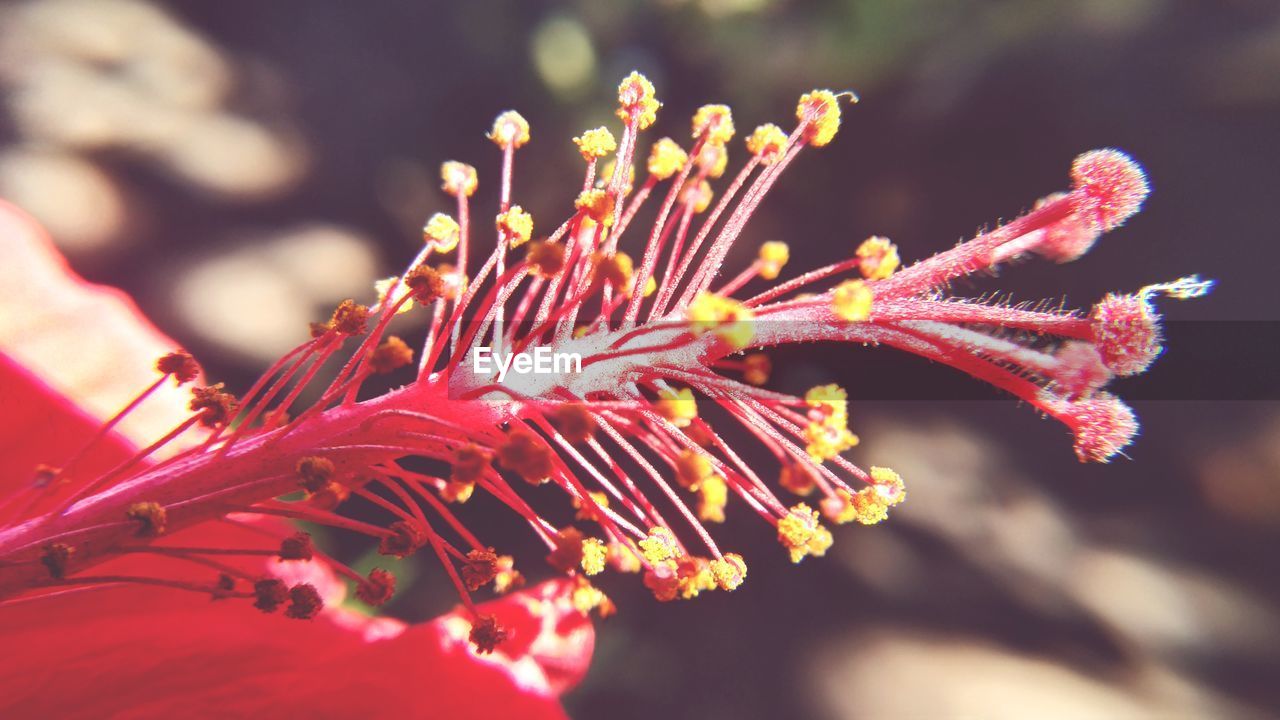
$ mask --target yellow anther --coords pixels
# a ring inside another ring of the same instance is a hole
[[[787,515],[778,521],[777,528],[779,542],[790,552],[792,562],[798,563],[807,555],[811,553],[810,544],[822,528],[818,518],[818,512],[804,503],[799,503],[791,508]]]
[[[628,124],[634,120],[638,129],[643,130],[649,127],[656,119],[656,113],[661,104],[656,98],[654,87],[646,77],[634,70],[619,86],[618,92],[619,102],[618,117]]]
[[[529,272],[545,279],[550,279],[556,276],[564,267],[566,249],[564,245],[544,240],[529,242],[526,254],[526,261],[529,265]]]
[[[478,182],[477,173],[474,167],[467,164],[455,161],[448,161],[441,164],[441,171],[442,189],[448,194],[454,196],[470,196],[475,192]]]
[[[811,420],[820,421],[833,421],[840,424],[847,423],[848,394],[842,387],[836,384],[828,384],[811,388],[806,392],[805,401],[811,409],[809,415]]]
[[[759,126],[746,139],[746,145],[749,152],[760,159],[763,165],[772,165],[780,159],[787,142],[787,134],[776,125],[770,123]]]
[[[796,118],[804,127],[803,136],[809,144],[818,147],[828,144],[834,137],[839,129],[841,112],[836,95],[829,90],[814,90],[802,96],[797,106]]]
[[[858,436],[853,434],[842,423],[828,422],[810,422],[805,429],[806,450],[815,462],[819,462],[832,459],[844,451],[856,446],[859,442]]]
[[[584,578],[579,577],[578,581],[571,594],[571,601],[577,611],[585,615],[595,610],[601,618],[608,617],[616,612],[616,608],[610,599],[601,591]]]
[[[487,137],[504,150],[508,148],[519,148],[530,140],[529,123],[517,111],[509,110],[498,115],[490,132]]]
[[[409,287],[396,276],[375,281],[374,285],[380,307],[386,307],[397,304],[405,295],[410,293]],[[408,300],[399,305],[396,311],[397,314],[402,314],[412,310],[415,304],[413,300]],[[389,297],[393,287],[395,287],[394,293]]]
[[[822,557],[833,543],[833,537],[830,531],[825,527],[819,525],[814,532],[813,536],[807,545],[808,554],[817,557]]]
[[[888,468],[872,466],[869,471],[874,484],[870,489],[888,506],[893,506],[899,504],[905,500],[906,494],[905,485],[898,473]]]
[[[758,254],[758,271],[761,277],[766,280],[775,280],[789,260],[789,247],[786,242],[774,241],[767,241],[760,246]]]
[[[581,136],[573,139],[584,159],[588,161],[605,157],[613,153],[617,147],[616,140],[610,131],[605,126],[585,131]]]
[[[576,497],[572,498],[572,505],[577,511],[574,518],[580,520],[596,521],[600,521],[600,514],[598,509],[609,508],[609,498],[604,492],[596,491],[589,491],[590,501],[584,501]]]
[[[861,243],[855,253],[859,261],[859,268],[864,278],[868,280],[881,280],[890,277],[900,264],[900,259],[896,246],[887,238],[876,236],[872,236]]]
[[[782,466],[779,475],[779,482],[780,486],[792,493],[801,496],[807,496],[811,494],[816,486],[813,470],[805,464],[800,462],[788,462]]]
[[[652,146],[647,163],[648,172],[657,179],[662,180],[668,179],[680,171],[689,158],[687,154],[673,139],[664,137],[659,140]]]
[[[653,276],[649,276],[646,280],[643,293],[643,297],[649,297],[657,290],[657,281]]]
[[[582,557],[580,563],[583,572],[589,576],[596,575],[605,569],[607,557],[607,550],[605,545],[599,538],[589,537],[582,542]]]
[[[873,304],[873,293],[863,280],[849,280],[842,283],[834,289],[832,296],[832,308],[835,315],[844,320],[852,322],[860,322],[869,319]]]
[[[643,567],[640,557],[629,547],[621,543],[612,543],[608,546],[609,560],[615,570],[620,572],[631,573],[639,572]]]
[[[496,564],[497,572],[494,578],[494,591],[498,594],[504,594],[509,591],[518,589],[524,585],[525,581],[523,575],[518,571],[514,569],[514,560],[512,556],[499,556]]]
[[[724,512],[728,499],[728,489],[726,480],[718,475],[711,475],[701,482],[698,489],[699,495],[698,516],[701,521],[708,522],[722,523],[726,520]]]
[[[736,553],[727,553],[720,559],[711,560],[710,567],[712,574],[719,588],[728,591],[733,591],[743,583],[747,574],[747,568],[743,557]]]
[[[697,166],[707,177],[718,178],[722,176],[727,166],[728,158],[727,149],[724,144],[716,143],[706,143],[699,153],[696,159]]]
[[[530,240],[533,230],[533,217],[517,205],[513,205],[505,212],[498,215],[495,222],[496,227],[504,242],[508,243],[511,248],[519,247]]]
[[[684,557],[679,560],[677,567],[679,593],[683,599],[692,599],[698,596],[701,592],[713,590],[718,586],[710,567],[710,563],[707,558],[697,557]]]
[[[460,234],[459,224],[450,216],[443,213],[434,213],[424,225],[423,230],[424,242],[431,244],[436,251],[443,253],[451,252],[458,245]]]
[[[678,542],[670,530],[662,526],[655,526],[649,530],[648,536],[637,543],[644,558],[649,564],[657,564],[677,558],[682,555]]]
[[[743,377],[746,382],[752,385],[761,386],[768,383],[772,368],[772,362],[765,353],[752,353],[743,358]]]
[[[701,106],[695,113],[692,122],[692,138],[697,139],[705,134],[707,143],[722,144],[726,143],[733,137],[735,130],[730,109],[727,105],[714,104]]]
[[[625,253],[617,252],[611,256],[605,255],[602,251],[592,255],[592,262],[595,281],[609,284],[615,292],[630,296],[634,271],[634,263],[630,256]]]
[[[699,213],[705,212],[714,197],[710,184],[705,180],[697,181],[690,179],[681,190],[680,197],[680,202],[691,204],[694,212]]]
[[[678,390],[672,389],[664,389],[659,391],[654,410],[677,427],[688,427],[698,415],[696,400],[690,388],[682,388]]]
[[[754,336],[754,313],[738,301],[703,291],[698,294],[686,310],[686,316],[690,323],[690,331],[697,337],[710,330],[721,340],[735,350],[739,350],[749,346]]]
[[[612,196],[606,191],[601,189],[594,189],[581,192],[575,202],[576,209],[583,212],[595,222],[607,228],[612,225],[613,221],[614,204]]]
[[[693,491],[697,491],[702,481],[713,475],[714,469],[709,459],[703,454],[690,449],[683,449],[675,458],[674,465],[677,481],[683,488]]]
[[[441,497],[447,501],[461,504],[466,502],[473,495],[475,487],[475,483],[471,482],[460,482],[451,480],[446,482],[441,492]]]

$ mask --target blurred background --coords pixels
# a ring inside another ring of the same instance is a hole
[[[1146,165],[1156,189],[1145,211],[1071,266],[1032,262],[956,290],[1088,305],[1105,293],[1197,273],[1220,281],[1212,297],[1169,307],[1171,348],[1150,374],[1119,385],[1145,423],[1128,459],[1102,467],[1076,464],[1065,430],[985,388],[890,351],[797,352],[779,363],[776,384],[790,390],[835,380],[850,388],[858,463],[891,465],[908,480],[910,499],[884,526],[840,529],[829,557],[793,568],[762,525],[732,506],[724,537],[750,561],[751,578],[738,592],[659,606],[632,576],[603,580],[621,613],[600,624],[598,652],[588,680],[565,701],[577,718],[1091,718],[1272,717],[1280,715],[1280,571],[1280,394],[1276,383],[1279,249],[1269,212],[1280,198],[1280,11],[1273,0],[737,0],[440,2],[11,0],[0,4],[0,194],[39,217],[82,275],[129,290],[161,327],[195,352],[216,379],[240,390],[343,297],[371,300],[373,280],[396,272],[417,250],[423,218],[451,207],[436,186],[439,161],[458,158],[480,168],[479,208],[492,207],[500,157],[484,136],[497,112],[515,107],[531,121],[534,140],[518,154],[514,197],[547,227],[568,213],[582,174],[571,136],[612,119],[616,83],[633,68],[649,75],[664,103],[656,132],[684,139],[691,112],[706,101],[732,104],[740,133],[769,120],[789,127],[796,97],[814,86],[860,93],[833,145],[802,155],[755,217],[728,270],[744,267],[761,240],[788,240],[793,271],[846,256],[869,234],[891,236],[907,260],[922,258],[1066,185],[1071,158],[1094,147],[1120,146]],[[431,617],[452,605],[453,593],[427,558],[391,611],[410,620]],[[503,550],[533,546],[513,519],[475,502],[469,522]],[[867,368],[887,366],[913,380],[895,388],[866,387]],[[338,556],[360,565],[368,548],[336,538]]]

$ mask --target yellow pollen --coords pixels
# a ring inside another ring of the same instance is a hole
[[[775,241],[770,241],[762,244],[759,249],[758,256],[758,270],[760,277],[766,280],[775,280],[789,260],[789,247],[785,242]]]
[[[456,197],[461,196],[470,196],[475,192],[478,182],[477,173],[474,167],[467,164],[455,161],[442,162],[441,169],[442,189],[448,194]]]
[[[443,253],[451,252],[458,244],[460,235],[458,223],[449,215],[441,213],[434,213],[423,227],[424,242],[431,244],[436,251]]]
[[[773,367],[770,359],[765,353],[753,353],[745,356],[743,360],[743,379],[751,385],[760,386],[767,384]]]
[[[665,180],[678,173],[687,161],[689,155],[671,138],[663,137],[652,146],[647,163],[648,172],[659,180]]]
[[[770,123],[759,126],[745,140],[748,151],[753,155],[757,156],[764,165],[772,165],[780,159],[783,151],[786,146],[787,134],[776,125]]]
[[[379,306],[384,307],[395,304],[409,292],[409,288],[396,276],[375,281],[374,286],[377,294]],[[407,300],[396,309],[396,314],[402,314],[412,310],[415,305],[414,300]],[[388,294],[394,285],[396,288],[394,296],[389,298]]]
[[[705,173],[707,177],[718,178],[722,176],[727,166],[728,158],[727,149],[724,144],[716,143],[706,143],[698,155],[696,161],[699,169]]]
[[[692,138],[697,139],[705,134],[707,143],[722,144],[727,143],[733,136],[735,131],[730,108],[725,105],[715,104],[702,106],[696,111],[692,121]]]
[[[862,322],[870,318],[873,302],[873,293],[863,280],[849,280],[842,283],[834,289],[832,296],[832,310],[839,318],[851,322]]]
[[[605,569],[607,557],[607,550],[605,545],[599,538],[589,537],[582,541],[582,554],[581,565],[583,572],[589,576],[598,574]]]
[[[513,110],[502,112],[495,120],[493,126],[487,137],[502,149],[521,147],[529,141],[530,137],[529,123],[517,112]]]
[[[698,415],[696,400],[690,388],[682,388],[678,390],[670,389],[660,389],[654,410],[677,427],[688,427]]]
[[[728,500],[728,489],[726,481],[718,475],[711,475],[700,482],[698,513],[699,519],[705,522],[723,523],[725,519],[724,511]]]
[[[646,281],[643,293],[643,297],[649,297],[657,290],[657,281],[653,276],[649,276]]]
[[[519,247],[530,240],[533,230],[533,217],[517,205],[513,205],[504,213],[498,215],[495,222],[498,231],[511,248]]]
[[[683,599],[691,599],[697,597],[701,592],[713,590],[718,586],[710,569],[710,563],[707,558],[697,557],[684,557],[679,561],[677,570],[679,579],[678,586],[680,594]]]
[[[834,422],[829,420],[824,422],[810,422],[805,429],[806,450],[815,462],[820,462],[834,458],[844,451],[856,446],[859,442],[858,436],[852,433],[845,427],[843,422]]]
[[[584,159],[588,161],[605,157],[613,153],[617,147],[616,140],[610,131],[605,126],[585,131],[581,136],[573,139]]]
[[[618,117],[626,123],[635,122],[638,129],[643,130],[649,127],[656,119],[656,114],[661,104],[656,98],[654,86],[644,75],[634,71],[619,84],[618,92],[619,102]]]
[[[839,129],[841,113],[836,95],[828,90],[814,90],[802,96],[797,106],[796,115],[797,120],[804,125],[803,137],[811,146],[820,147],[826,145],[833,139]]]
[[[710,460],[702,454],[690,449],[683,449],[676,457],[674,464],[677,480],[683,488],[693,491],[698,490],[700,483],[712,475],[714,471]]]
[[[819,521],[817,511],[802,502],[791,508],[788,514],[777,522],[778,541],[790,552],[790,556],[793,563],[798,563],[811,552],[810,544],[822,527]]]
[[[600,189],[594,189],[581,192],[575,202],[575,207],[584,213],[595,222],[607,228],[612,225],[614,204],[611,196],[607,191]]]
[[[813,536],[807,545],[808,554],[817,557],[822,557],[833,543],[833,537],[830,531],[825,527],[819,525],[814,532]]]
[[[609,498],[604,492],[598,491],[589,491],[590,501],[585,502],[577,497],[572,498],[572,505],[577,511],[575,514],[575,519],[593,521],[599,521],[600,517],[597,508],[609,508]]]
[[[655,526],[649,530],[648,536],[637,543],[644,558],[650,564],[657,564],[677,558],[682,554],[676,538],[670,530],[662,526]]]
[[[692,205],[694,213],[704,213],[709,206],[714,196],[710,184],[705,180],[697,181],[689,180],[681,190],[680,201]]]
[[[747,568],[743,557],[736,553],[727,553],[720,559],[711,560],[710,569],[717,585],[723,590],[732,591],[738,588],[745,580],[747,573]]]
[[[872,236],[861,243],[855,253],[859,261],[859,268],[864,278],[868,280],[881,280],[890,277],[900,264],[900,259],[896,246],[887,238],[876,236]]]
[[[630,295],[634,270],[634,264],[630,256],[625,253],[618,252],[611,256],[606,256],[602,251],[592,255],[595,278],[598,282],[608,283],[615,291],[626,295]]]
[[[738,301],[703,291],[694,300],[686,310],[686,316],[690,323],[690,331],[697,337],[710,330],[721,340],[735,350],[739,350],[749,346],[754,336],[754,313]]]

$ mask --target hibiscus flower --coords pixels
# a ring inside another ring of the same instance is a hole
[[[229,555],[217,561],[228,572],[273,576],[315,588],[325,605],[310,622],[295,622],[260,612],[247,604],[122,581],[134,577],[165,577],[175,586],[207,580],[209,570],[159,553],[126,554],[98,565],[92,575],[106,580],[82,587],[64,586],[0,602],[0,718],[193,717],[260,717],[271,711],[311,717],[564,717],[557,697],[583,677],[593,646],[593,627],[572,605],[572,583],[555,580],[476,607],[497,619],[509,637],[492,654],[479,655],[468,640],[470,621],[458,611],[419,625],[364,615],[342,604],[346,590],[324,559],[284,561],[269,557]],[[153,328],[123,293],[85,283],[69,269],[37,225],[21,211],[0,202],[0,285],[5,289],[0,308],[0,488],[1,528],[34,516],[38,508],[11,502],[34,465],[68,458],[81,449],[116,408],[154,378],[153,361],[177,345]],[[185,393],[161,390],[77,462],[86,471],[106,472],[156,436],[156,429],[172,427],[187,416]],[[284,521],[243,515],[234,522],[209,522],[176,531],[156,542],[164,547],[260,548],[266,535],[281,542],[295,531]],[[41,504],[58,502],[54,492]]]

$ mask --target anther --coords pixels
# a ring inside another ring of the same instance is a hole
[[[284,613],[289,618],[308,620],[313,618],[324,608],[324,603],[317,589],[309,583],[299,583],[288,590],[289,605]]]
[[[547,482],[553,472],[554,468],[551,451],[535,434],[522,426],[516,426],[509,431],[505,440],[497,449],[496,454],[499,466],[517,473],[528,483],[538,485]]]
[[[610,131],[605,126],[586,131],[580,136],[572,139],[585,160],[600,159],[613,153],[617,147],[616,140]]]
[[[195,379],[202,371],[201,367],[189,353],[179,350],[162,356],[156,363],[157,370],[163,374],[172,375],[179,386]]]
[[[356,592],[357,598],[369,605],[377,607],[388,603],[394,594],[396,586],[396,578],[392,573],[381,568],[373,568],[366,579],[357,584]]]
[[[550,419],[564,438],[569,442],[575,444],[586,442],[592,438],[597,428],[597,424],[594,417],[584,404],[578,403],[568,403],[556,407],[549,414]]]
[[[313,558],[314,550],[311,535],[305,532],[297,532],[282,540],[279,553],[279,560],[293,560],[308,561]]]
[[[441,172],[442,188],[447,194],[457,197],[471,196],[475,192],[478,182],[477,173],[475,168],[467,164],[455,161],[448,161],[441,164]]]
[[[125,514],[128,519],[136,523],[135,536],[140,537],[156,537],[165,533],[166,527],[166,509],[157,502],[138,502],[130,505],[126,510]]]
[[[513,110],[509,110],[497,115],[490,133],[486,136],[502,149],[520,148],[530,140],[530,131],[529,124],[521,114]]]
[[[351,336],[359,335],[365,332],[370,313],[369,308],[359,304],[352,300],[348,299],[342,301],[334,311],[330,321],[330,326],[337,334]]]
[[[413,357],[413,351],[403,340],[396,336],[388,336],[370,353],[369,362],[374,372],[380,374],[387,374],[412,363]]]
[[[435,269],[426,265],[418,265],[406,275],[404,282],[413,294],[414,301],[424,306],[441,297],[444,293],[444,280],[441,274]]]
[[[189,404],[189,409],[200,414],[200,423],[206,427],[213,428],[226,424],[235,414],[238,408],[238,404],[234,396],[229,393],[223,391],[224,383],[218,383],[210,386],[192,388],[192,398]]]
[[[485,549],[474,549],[468,552],[465,559],[461,564],[461,576],[468,590],[475,591],[492,581],[497,577],[500,571],[499,564],[499,557],[495,552],[493,547]]]
[[[469,635],[469,639],[475,646],[479,654],[490,654],[503,642],[508,638],[508,633],[497,621],[493,615],[483,615],[476,618]]]
[[[379,552],[384,555],[390,555],[401,558],[411,555],[428,542],[426,535],[417,525],[406,521],[396,521],[387,526],[391,534],[383,537],[379,545]]]
[[[52,543],[44,547],[39,560],[47,569],[51,577],[55,579],[61,579],[65,576],[68,564],[75,551],[75,547],[62,543]]]
[[[273,613],[289,599],[289,589],[283,581],[275,578],[263,578],[256,581],[254,585],[254,592],[255,598],[254,607],[266,613]]]
[[[296,463],[295,470],[302,488],[311,493],[319,492],[331,482],[336,472],[335,466],[331,460],[320,456],[308,456],[302,458]]]

